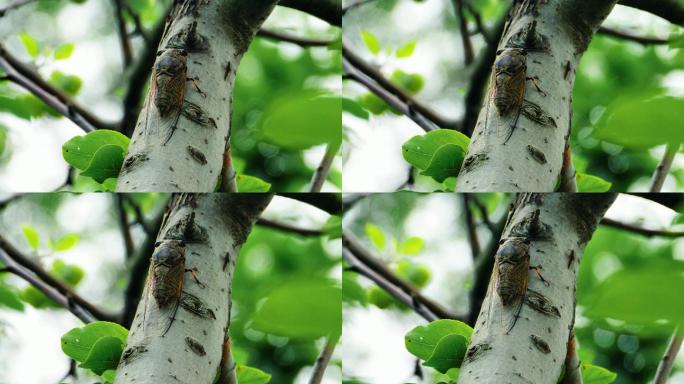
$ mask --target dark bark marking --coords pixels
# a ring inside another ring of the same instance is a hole
[[[216,319],[214,312],[209,308],[197,297],[191,294],[184,292],[181,298],[180,304],[182,308],[191,313],[201,318],[208,319]]]
[[[187,149],[193,159],[202,165],[206,165],[207,163],[206,157],[201,151],[196,148],[191,146],[187,146]]]
[[[217,126],[214,119],[208,117],[199,105],[186,100],[182,110],[182,115],[201,126],[217,128]]]
[[[527,148],[528,153],[531,155],[534,160],[541,164],[545,164],[548,162],[547,161],[543,152],[537,148],[533,146],[528,144],[526,148]]]
[[[144,162],[150,160],[146,152],[141,152],[128,157],[123,164],[121,174],[125,174],[130,172],[141,166]]]
[[[537,311],[545,315],[560,318],[561,315],[557,307],[553,306],[549,300],[544,296],[540,293],[529,289],[525,298],[525,302],[528,306]]]
[[[142,345],[128,346],[123,352],[121,359],[123,365],[129,364],[133,361],[139,357],[144,353],[148,351],[147,347],[143,343]]]
[[[464,172],[469,172],[471,171],[483,162],[489,159],[488,155],[485,153],[479,153],[468,156],[464,161],[462,167]]]
[[[196,340],[190,337],[185,337],[185,341],[188,346],[193,352],[199,356],[205,356],[206,352],[202,344],[201,344]]]
[[[549,345],[540,337],[533,334],[529,336],[535,348],[539,350],[541,352],[547,354],[551,352]]]
[[[470,362],[474,361],[486,352],[492,349],[491,345],[487,343],[482,343],[471,346],[466,353],[465,357],[465,361]]]
[[[535,103],[531,102],[525,99],[521,108],[521,113],[528,119],[542,126],[547,127],[557,127],[555,120],[543,110],[540,106]]]

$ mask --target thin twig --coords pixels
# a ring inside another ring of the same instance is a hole
[[[434,314],[440,318],[445,318],[458,319],[458,317],[450,312],[439,304],[424,296],[409,283],[400,278],[395,274],[383,263],[362,246],[360,242],[351,232],[343,230],[343,246],[349,250],[357,259],[373,271],[397,287],[412,299],[424,306]]]
[[[635,225],[621,222],[605,217],[600,221],[600,224],[611,227],[625,230],[648,237],[654,237],[654,236],[675,238],[678,237],[684,237],[684,231],[672,231],[664,230],[648,229]]]
[[[583,384],[583,380],[581,372],[581,366],[577,351],[577,344],[574,329],[572,329],[568,340],[565,360],[564,364],[565,368],[562,382],[559,384]]]
[[[392,108],[405,115],[412,120],[425,131],[429,132],[440,128],[434,124],[434,123],[415,111],[407,104],[365,75],[352,66],[344,57],[343,60],[343,66],[345,71],[345,75],[344,79],[352,80],[364,86],[388,104]]]
[[[346,43],[342,42],[342,53],[344,58],[355,68],[370,78],[387,91],[395,96],[400,100],[408,105],[410,109],[416,111],[442,128],[446,128],[460,130],[461,124],[460,120],[455,120],[447,119],[439,115],[429,108],[416,100],[404,90],[393,83],[388,79],[378,70],[352,51]]]
[[[126,259],[129,260],[133,255],[134,246],[131,233],[129,224],[128,215],[124,206],[124,196],[115,194],[113,196],[116,202],[118,214],[119,224],[120,229],[124,243]]]
[[[461,37],[463,46],[465,63],[468,67],[474,60],[474,55],[472,43],[468,31],[467,21],[465,17],[463,0],[453,0],[453,3],[456,15],[458,19]]]
[[[337,147],[330,144],[328,144],[321,162],[317,168],[313,176],[309,192],[320,192],[325,181],[337,151]]]
[[[126,194],[119,194],[120,199],[121,199],[132,208],[135,214],[136,218],[135,223],[140,225],[145,233],[148,235],[152,235],[157,234],[149,226],[147,223],[140,207],[131,197]]]
[[[564,151],[563,162],[561,170],[561,174],[559,190],[561,192],[577,192],[578,188],[576,180],[576,171],[573,165],[571,151],[569,145],[567,143]]]
[[[321,383],[326,369],[330,361],[335,348],[337,342],[337,338],[328,338],[324,347],[317,359],[314,368],[313,373],[309,381],[309,384],[319,384]]]
[[[680,143],[668,143],[664,154],[662,159],[656,168],[652,179],[652,183],[649,192],[660,192],[662,188],[671,166],[673,162],[675,156],[680,146]]]
[[[53,286],[40,279],[32,272],[15,261],[13,257],[5,251],[4,247],[0,247],[0,260],[5,264],[7,271],[23,279],[28,282],[56,303],[68,310],[78,318],[85,323],[89,323],[96,320],[90,313],[77,303],[73,302],[71,297],[60,292]]]
[[[43,102],[74,122],[86,132],[90,132],[96,129],[115,129],[117,125],[104,122],[81,106],[63,92],[52,85],[40,77],[40,75],[28,66],[11,55],[4,47],[0,45],[0,66],[12,82],[23,87],[43,101]]]
[[[491,221],[488,214],[486,206],[482,203],[476,194],[471,194],[473,195],[469,195],[469,201],[473,202],[477,208],[481,215],[482,221],[489,230],[494,235],[496,231],[499,231],[496,227]]]
[[[225,150],[223,167],[221,173],[221,181],[220,192],[238,192],[237,181],[237,174],[234,168],[231,151],[230,137],[228,137]]]
[[[606,27],[601,26],[598,31],[599,34],[616,38],[635,42],[639,43],[643,45],[655,45],[668,44],[670,41],[667,39],[663,39],[659,38],[642,36],[636,35]]]
[[[50,274],[28,257],[20,252],[0,234],[0,247],[15,264],[19,265],[29,271],[32,277],[34,275],[45,284],[55,290],[68,301],[69,307],[73,307],[71,301],[89,312],[97,319],[115,322],[117,321],[117,316],[113,314],[105,312],[83,298],[75,292],[67,285]],[[61,306],[63,302],[58,302]],[[6,263],[8,267],[12,266]]]
[[[287,42],[292,43],[298,45],[302,47],[323,47],[328,46],[334,43],[334,40],[328,39],[321,39],[317,38],[303,37],[295,35],[280,31],[275,31],[263,28],[262,28],[257,32],[257,36],[258,36],[274,40]]]
[[[661,360],[657,369],[655,377],[654,384],[665,384],[670,374],[676,357],[681,347],[683,339],[681,336],[678,336],[678,328],[676,328],[673,333],[669,343]]]
[[[122,51],[124,66],[127,67],[132,63],[132,51],[130,42],[129,37],[127,32],[125,20],[123,15],[124,9],[124,0],[113,0],[116,16],[117,21],[118,33]]]
[[[299,201],[312,206],[333,215],[340,213],[342,209],[341,195],[336,193],[318,193],[314,194],[300,193],[277,193],[277,195]]]
[[[227,333],[224,342],[221,363],[221,367],[217,384],[238,384],[236,370],[237,366],[232,352],[230,335]]]
[[[477,234],[477,231],[475,223],[472,212],[469,205],[470,196],[467,194],[462,194],[463,205],[465,222],[470,246],[473,260],[477,258],[480,253],[480,246]]]
[[[324,233],[322,230],[302,228],[288,223],[267,219],[260,217],[256,224],[261,226],[294,233],[304,236],[320,236]]]
[[[36,0],[18,0],[1,8],[0,9],[0,17],[1,17],[5,16],[6,12],[10,11],[11,10],[16,9],[32,2]]]
[[[124,2],[124,7],[126,11],[133,20],[135,27],[133,34],[139,34],[148,46],[150,43],[149,38],[143,27],[139,16],[131,7],[128,2]]]

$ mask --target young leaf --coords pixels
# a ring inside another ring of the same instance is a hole
[[[386,239],[384,234],[382,230],[377,226],[371,223],[366,223],[365,228],[366,235],[367,235],[373,244],[378,250],[383,251],[386,245]]]
[[[362,39],[365,44],[372,53],[375,54],[379,53],[381,47],[379,41],[376,36],[372,33],[368,31],[362,31],[361,34]]]
[[[31,248],[35,251],[37,250],[40,244],[40,237],[38,233],[34,227],[29,225],[24,225],[21,227],[25,238],[26,238],[27,242]]]
[[[238,192],[267,192],[271,189],[271,184],[259,178],[254,176],[244,175],[237,175],[236,180]]]
[[[369,112],[364,109],[357,101],[352,100],[348,98],[342,98],[342,107],[343,111],[350,113],[355,116],[367,120],[369,117]]]
[[[55,60],[63,60],[69,58],[73,52],[74,48],[75,47],[73,43],[68,43],[60,46],[55,50],[54,55]]]
[[[458,174],[465,156],[465,150],[460,146],[453,144],[445,144],[436,151],[427,167],[421,174],[427,176],[431,177],[438,182],[442,183],[446,178],[459,175]]]
[[[408,351],[415,356],[423,360],[428,360],[433,354],[437,345],[442,338],[448,335],[457,335],[462,336],[465,340],[466,346],[469,342],[473,329],[466,324],[457,320],[443,319],[434,321],[426,325],[415,327],[405,335],[405,345]]]
[[[413,53],[416,47],[417,42],[414,40],[403,45],[399,48],[398,48],[396,52],[396,56],[399,58],[403,58],[410,57]]]
[[[323,233],[329,237],[329,239],[334,239],[342,237],[341,217],[336,215],[331,215],[324,225],[322,229]]]
[[[612,183],[609,182],[597,176],[587,174],[579,173],[579,171],[576,175],[577,186],[579,192],[605,192],[610,190]]]
[[[107,145],[115,145],[121,147],[125,153],[131,140],[124,135],[118,132],[109,130],[98,130],[89,133],[83,136],[78,136],[74,137],[62,145],[62,155],[66,162],[78,169],[83,170],[87,169],[90,165],[94,156],[99,149]]]
[[[420,253],[423,249],[424,245],[424,240],[419,237],[410,237],[403,242],[399,248],[399,252],[408,255],[416,255]]]
[[[410,260],[405,259],[400,261],[397,265],[395,269],[399,276],[408,280],[414,285],[419,288],[423,288],[429,281],[431,277],[431,271],[426,265],[414,262]]]
[[[19,295],[14,289],[9,286],[5,284],[0,282],[0,307],[4,307],[20,311],[24,311],[24,303],[20,300]]]
[[[119,172],[123,164],[125,153],[124,149],[120,146],[112,144],[104,145],[95,152],[89,165],[85,170],[81,172],[81,175],[90,177],[99,183],[103,183],[106,179],[118,177]]]
[[[19,34],[19,38],[24,46],[27,52],[32,58],[36,58],[40,51],[40,47],[38,43],[32,36],[25,32]]]
[[[405,72],[401,70],[395,70],[392,74],[390,80],[395,83],[412,95],[416,94],[423,88],[424,84],[424,80],[422,76],[418,74],[410,74]]]
[[[610,384],[617,378],[617,374],[614,373],[602,367],[592,365],[588,364],[582,364],[582,376],[584,384]]]
[[[266,384],[270,382],[272,376],[271,375],[260,370],[259,369],[243,365],[237,365],[236,372],[237,378],[237,382],[241,384]]]
[[[64,251],[68,250],[72,248],[77,244],[80,239],[79,235],[74,233],[70,233],[65,235],[58,239],[52,247],[56,251]]]
[[[80,89],[82,85],[82,80],[78,76],[72,75],[67,75],[59,71],[53,71],[49,79],[49,83],[54,85],[67,93],[72,96],[76,95]]]
[[[80,328],[74,328],[62,336],[61,341],[61,347],[64,353],[68,356],[79,362],[85,362],[97,341],[105,337],[115,337],[125,344],[128,333],[127,329],[115,323],[98,321],[89,324]]]
[[[368,302],[368,298],[366,292],[362,286],[356,281],[356,273],[348,272],[344,271],[342,277],[342,301],[350,304],[357,303],[362,306],[366,306]]]
[[[7,133],[7,129],[5,125],[0,124],[0,158],[4,152],[6,145]]]
[[[469,141],[468,137],[457,131],[443,129],[439,129],[422,135],[418,135],[413,137],[404,143],[402,147],[402,153],[405,160],[410,164],[423,171],[422,174],[433,177],[436,180],[441,183],[448,177],[457,175],[462,163],[464,154],[467,152]]]
[[[52,273],[64,281],[69,285],[73,287],[77,285],[81,281],[85,274],[85,271],[77,265],[72,265],[64,263],[62,260],[56,260],[52,266]]]
[[[102,375],[106,370],[114,370],[116,369],[123,352],[124,345],[121,339],[111,336],[106,336],[97,340],[92,347],[85,361],[79,365],[80,368],[89,369],[98,375]]]
[[[460,367],[463,361],[467,348],[467,341],[463,336],[455,334],[450,334],[439,340],[430,358],[425,361],[424,365],[434,368],[441,373],[445,373],[450,369]]]

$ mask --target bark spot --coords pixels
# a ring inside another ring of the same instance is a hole
[[[521,28],[510,37],[506,44],[506,48],[520,48],[528,51],[547,52],[549,51],[549,42],[547,37],[536,32],[537,22],[535,19]]]
[[[491,345],[487,343],[482,343],[471,346],[466,353],[465,358],[465,362],[471,362],[477,359],[487,351],[492,349]]]
[[[537,240],[547,240],[551,238],[551,228],[540,220],[540,209],[536,209],[513,226],[510,233],[514,236],[524,237]]]
[[[133,361],[139,357],[144,353],[148,351],[147,347],[144,345],[133,345],[135,346],[130,346],[126,348],[123,352],[121,359],[123,365],[129,364]]]
[[[533,146],[528,144],[526,148],[531,157],[536,161],[541,164],[546,164],[547,162],[546,158],[543,152],[539,149]]]
[[[202,344],[201,344],[196,340],[190,337],[185,337],[185,340],[186,344],[192,351],[193,352],[199,356],[205,356],[206,352]]]
[[[121,173],[122,175],[130,172],[141,166],[144,162],[149,160],[149,157],[146,152],[141,152],[128,157],[125,161],[123,165]]]
[[[206,157],[201,151],[196,148],[191,146],[187,146],[187,149],[193,159],[202,165],[206,165],[207,163]]]
[[[559,310],[554,306],[551,303],[546,297],[539,293],[530,289],[529,288],[525,297],[525,302],[528,306],[537,311],[545,315],[560,318],[561,316]]]
[[[485,161],[489,159],[488,155],[485,153],[478,153],[473,155],[469,156],[464,160],[462,168],[464,172],[470,172],[480,164]]]
[[[532,334],[531,336],[530,334],[530,339],[534,347],[540,351],[541,352],[547,354],[551,352],[548,343],[547,343],[540,337],[536,335]]]
[[[186,101],[183,107],[182,112],[183,116],[194,122],[199,125],[205,127],[210,127],[217,128],[215,121],[211,118],[207,116],[200,106],[192,102]]]
[[[535,103],[525,100],[524,100],[521,108],[521,112],[525,117],[534,122],[542,126],[547,127],[557,127],[555,120],[543,110],[540,106]]]
[[[197,297],[193,295],[188,293],[184,293],[181,297],[180,306],[189,312],[201,318],[208,319],[216,319],[214,312],[209,308]]]

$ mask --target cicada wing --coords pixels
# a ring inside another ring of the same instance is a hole
[[[503,312],[504,316],[504,326],[507,334],[513,329],[520,315],[527,290],[528,282],[529,263],[519,263],[511,268],[508,272],[507,278],[509,279],[510,287],[510,293],[507,304],[506,304]]]
[[[163,82],[158,90],[159,99],[164,101],[159,103],[158,108],[160,112],[159,131],[162,145],[166,145],[172,137],[177,127],[178,122],[181,115],[184,102],[186,75],[184,70],[170,77]]]
[[[525,93],[526,79],[526,71],[521,71],[511,75],[507,74],[503,74],[494,80],[497,85],[497,90],[493,101],[496,107],[498,117],[497,122],[494,126],[497,138],[502,140],[505,145],[513,134],[517,126]]]

